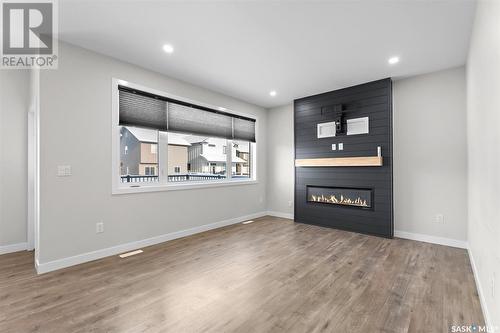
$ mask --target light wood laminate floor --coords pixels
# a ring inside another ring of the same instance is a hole
[[[112,257],[38,276],[34,273],[32,253],[22,252],[0,256],[0,332],[65,332],[319,332],[448,332],[450,325],[484,324],[468,256],[466,250],[401,239],[391,240],[331,229],[294,223],[280,218],[264,217],[251,224],[239,224],[145,248],[143,254],[123,259]]]

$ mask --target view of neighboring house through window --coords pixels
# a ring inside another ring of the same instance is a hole
[[[193,181],[218,180],[226,178],[226,167],[227,157],[222,148],[227,144],[227,139],[215,138],[187,134],[173,133],[168,133],[168,165],[169,163],[168,181],[172,182],[189,181]]]
[[[251,146],[250,142],[246,141],[234,140],[232,143],[232,178],[250,178],[250,174],[251,166],[250,167]]]
[[[209,182],[222,182],[226,180],[251,179],[253,162],[252,155],[255,144],[255,119],[230,113],[218,111],[214,109],[185,102],[119,85],[118,90],[118,122],[120,149],[120,183],[156,183],[162,186],[170,183]],[[113,148],[117,158],[118,143],[114,140]],[[139,187],[141,184],[131,184],[131,187]]]
[[[154,130],[131,127],[121,127],[120,132],[120,174],[122,182],[158,182],[158,156],[157,152],[158,142],[158,131]]]
[[[250,178],[250,142],[237,141],[186,134],[174,133],[167,133],[168,149],[165,153],[167,157],[167,174],[169,182],[204,181],[227,179],[227,147],[232,147],[231,168],[232,178]],[[120,134],[121,158],[120,162],[121,180],[126,183],[133,182],[157,182],[159,177],[158,131],[126,126],[122,126]]]
[[[168,141],[167,166],[168,181],[184,181],[188,172],[188,151],[191,145],[188,141],[184,139],[184,135],[173,133],[168,133],[167,135]]]

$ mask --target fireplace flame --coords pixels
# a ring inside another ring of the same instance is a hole
[[[319,196],[315,195],[311,195],[311,201],[315,202],[326,203],[335,204],[346,205],[364,207],[369,207],[367,201],[367,200],[360,198],[362,197],[358,197],[355,199],[353,199],[345,197],[341,194],[339,199],[335,195],[325,196],[322,194]]]

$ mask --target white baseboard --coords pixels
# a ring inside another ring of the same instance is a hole
[[[394,235],[395,237],[413,240],[436,244],[465,249],[469,248],[466,241],[459,240],[441,237],[423,234],[414,233],[402,231],[395,230]]]
[[[478,272],[473,255],[470,249],[470,247],[468,247],[468,251],[469,257],[471,264],[476,285],[480,301],[482,311],[485,322],[486,327],[491,327],[492,324],[487,305],[484,292],[479,278]]]
[[[161,243],[171,240],[230,225],[242,222],[246,220],[253,219],[267,215],[266,211],[221,221],[192,228],[158,236],[138,241],[123,244],[107,248],[81,254],[74,256],[41,263],[37,261],[35,265],[38,274],[41,274],[72,266],[118,254]]]
[[[464,241],[447,238],[435,236],[423,234],[414,233],[403,231],[397,230],[393,233],[395,237],[413,240],[442,245],[460,248],[466,249],[468,248],[466,240]],[[267,211],[267,215],[289,219],[294,219],[294,214],[274,211]]]
[[[279,212],[275,211],[267,211],[267,215],[277,217],[289,219],[294,219],[294,214],[290,213]]]
[[[0,246],[0,255],[10,253],[17,252],[25,250],[27,250],[27,243],[25,242],[23,243],[10,244],[8,245]]]

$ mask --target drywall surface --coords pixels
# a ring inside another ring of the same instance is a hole
[[[478,4],[467,65],[467,119],[468,151],[468,201],[469,205],[468,220],[468,235],[469,249],[475,264],[480,295],[482,299],[483,311],[490,325],[498,326],[496,331],[500,331],[500,1],[479,1]]]
[[[0,75],[0,201],[0,247],[18,244],[26,243],[27,227],[27,117],[30,99],[30,74],[28,70],[1,70]]]
[[[394,93],[394,186],[395,226],[396,230],[466,241],[467,234],[467,154],[465,76],[464,67],[446,70],[395,81],[393,85]],[[443,215],[442,223],[437,221],[437,215]]]
[[[294,196],[293,192],[294,188],[294,146],[293,104],[283,106],[268,110],[268,136],[267,165],[268,175],[267,202],[269,211],[281,213],[292,216],[294,212],[293,204]]]
[[[59,49],[59,69],[42,72],[40,86],[40,156],[40,264],[55,260],[192,228],[229,219],[264,211],[266,207],[266,110],[256,106],[166,77],[130,64],[62,42]],[[257,163],[258,183],[235,186],[174,191],[112,195],[111,107],[112,103],[111,88],[112,78],[121,79],[179,96],[248,114],[256,117],[258,125],[257,142]],[[57,165],[72,165],[72,177],[57,177]],[[96,235],[96,225],[99,221],[104,223],[104,232]]]

